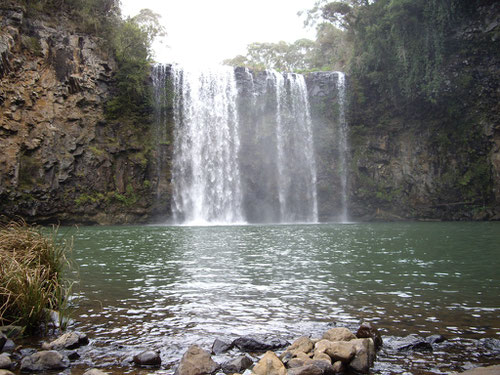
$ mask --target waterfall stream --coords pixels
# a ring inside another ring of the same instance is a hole
[[[347,180],[347,165],[346,156],[348,151],[347,134],[347,123],[345,114],[346,100],[346,91],[345,74],[342,72],[336,72],[338,76],[337,86],[338,90],[339,114],[339,133],[337,138],[338,140],[340,172],[341,192],[341,209],[340,222],[346,222],[349,220],[348,215]]]
[[[318,222],[318,208],[316,188],[316,170],[313,140],[313,129],[305,80],[302,75],[272,71],[252,72],[247,69],[225,67],[207,68],[199,70],[176,66],[171,66],[168,73],[163,65],[156,65],[153,74],[153,84],[165,85],[165,78],[160,75],[170,74],[173,90],[172,109],[173,117],[172,194],[171,208],[175,223],[192,224],[225,224],[249,222]]]

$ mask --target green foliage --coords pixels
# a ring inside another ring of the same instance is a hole
[[[107,116],[111,119],[130,117],[131,115],[142,116],[151,110],[151,89],[148,83],[152,58],[151,46],[154,38],[165,35],[163,27],[159,24],[159,15],[143,8],[138,16],[126,19],[115,30],[112,43],[118,66],[118,71],[115,77],[116,81],[116,95],[107,103]]]

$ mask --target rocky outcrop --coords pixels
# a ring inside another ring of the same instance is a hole
[[[109,122],[105,115],[105,104],[113,95],[113,75],[116,70],[116,65],[103,40],[77,31],[68,19],[58,15],[57,22],[45,16],[29,17],[23,8],[6,2],[0,6],[0,128],[0,212],[11,217],[18,215],[30,221],[46,222],[53,221],[89,223],[116,223],[145,221],[152,203],[150,164],[152,150],[147,119],[142,119],[142,124]]]
[[[38,372],[50,370],[57,370],[64,369],[69,367],[70,363],[68,358],[62,354],[56,351],[42,351],[34,354],[30,356],[24,357],[21,362],[20,369],[24,372]]]
[[[500,4],[486,2],[454,32],[449,44],[455,46],[442,67],[444,84],[439,90],[438,100],[434,103],[419,97],[402,108],[391,103],[389,94],[380,92],[377,87],[365,84],[362,77],[351,77],[347,83],[351,101],[348,107],[349,138],[348,169],[348,203],[350,218],[356,220],[500,220],[500,86],[497,78],[500,73],[500,55],[494,45],[498,45]],[[312,114],[315,122],[315,139],[318,169],[318,196],[321,220],[333,219],[340,206],[337,192],[341,190],[338,174],[340,149],[336,142],[339,111],[336,85],[338,78],[336,72],[318,72],[307,75]]]

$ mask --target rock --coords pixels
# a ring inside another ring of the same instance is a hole
[[[374,344],[372,338],[365,338],[363,339],[359,339],[351,340],[350,342],[353,346],[355,350],[355,355],[349,364],[350,368],[359,373],[368,374],[375,360],[376,353]]]
[[[358,338],[370,338],[373,340],[375,347],[376,350],[378,350],[382,347],[383,343],[383,341],[380,333],[376,327],[370,323],[366,322],[363,322],[359,328],[356,334],[357,339]]]
[[[292,368],[288,370],[288,375],[321,375],[323,374],[323,370],[315,365],[313,364],[309,364],[299,367]]]
[[[159,353],[154,351],[148,350],[150,351],[144,351],[134,356],[133,357],[133,361],[136,365],[141,366],[160,366],[161,364],[161,359]]]
[[[249,368],[253,363],[253,360],[249,357],[246,355],[244,355],[237,358],[222,364],[222,370],[226,373],[240,373],[245,370]]]
[[[67,350],[69,351],[64,351],[64,354],[72,361],[76,360],[80,358],[80,356],[76,350]]]
[[[0,375],[16,375],[13,372],[6,370],[0,370]]]
[[[225,342],[219,339],[215,339],[215,340],[212,346],[212,353],[216,355],[226,352],[233,348],[233,345],[234,344]]]
[[[439,334],[435,334],[437,335],[432,335],[425,338],[425,341],[431,345],[444,342],[446,339],[445,337]]]
[[[196,345],[191,345],[183,356],[178,367],[175,372],[175,375],[194,375],[209,374],[213,373],[218,370],[219,366],[216,362],[213,361],[209,353]]]
[[[286,340],[278,339],[273,339],[269,341],[265,342],[251,337],[241,337],[233,341],[232,345],[236,346],[240,350],[246,352],[262,352],[270,350],[274,350],[290,345]]]
[[[287,375],[287,371],[284,365],[276,355],[274,352],[268,351],[253,368],[253,372],[257,375]]]
[[[330,356],[325,353],[318,353],[313,356],[313,360],[317,360],[329,362],[327,363],[331,364],[332,362],[332,360]]]
[[[4,345],[7,341],[7,337],[1,332],[0,333],[0,352],[2,352]]]
[[[346,368],[345,364],[340,361],[336,361],[332,366],[332,368],[335,374],[342,373],[344,373]]]
[[[1,354],[0,357],[0,369],[8,369],[12,366],[12,362],[10,358],[7,354]]]
[[[323,371],[323,375],[334,375],[335,373],[334,368],[331,363],[331,362],[323,360],[312,360],[307,364],[312,364],[319,368]]]
[[[356,350],[353,344],[349,341],[339,341],[335,342],[331,342],[329,346],[326,347],[325,353],[331,358],[333,362],[340,361],[345,363],[349,363],[356,353]]]
[[[88,345],[89,341],[88,337],[84,334],[79,332],[69,332],[64,334],[55,340],[49,343],[42,343],[42,350],[53,350],[70,349],[74,349],[84,345]]]
[[[16,346],[13,340],[9,339],[8,338],[4,345],[2,349],[3,352],[13,352],[15,350]]]
[[[88,370],[82,375],[108,375],[108,373],[106,373],[98,369],[94,369],[96,368]]]
[[[472,375],[496,375],[500,374],[500,365],[493,365],[495,366],[480,367],[469,370],[461,373],[461,374]]]
[[[304,361],[298,358],[293,358],[286,362],[286,367],[290,369],[291,368],[300,367],[305,365]]]
[[[349,329],[345,328],[331,328],[323,334],[323,339],[331,341],[349,341],[353,339],[356,339],[356,337]]]
[[[292,343],[287,349],[288,352],[293,352],[297,351],[305,353],[310,353],[313,349],[314,345],[312,341],[309,337],[305,336],[302,336]]]
[[[70,362],[68,358],[60,353],[51,349],[50,351],[43,351],[39,352],[27,357],[24,357],[21,361],[20,369],[24,372],[36,372],[50,370],[55,370],[64,369],[68,367]]]
[[[417,335],[408,335],[410,336],[399,338],[386,338],[385,345],[386,346],[392,349],[400,351],[411,351],[409,350],[418,351],[432,351],[433,349],[431,344],[421,337]]]

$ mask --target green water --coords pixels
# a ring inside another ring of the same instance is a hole
[[[500,223],[364,223],[358,224],[287,225],[204,227],[140,226],[128,227],[81,227],[74,233],[75,243],[74,256],[79,269],[79,308],[75,317],[82,329],[91,331],[95,340],[105,342],[112,340],[123,345],[161,347],[163,358],[173,363],[191,342],[209,346],[216,337],[233,337],[246,334],[271,335],[292,339],[304,334],[318,335],[333,322],[355,328],[362,319],[376,323],[384,335],[404,336],[413,333],[424,335],[439,333],[449,337],[500,338]]]

